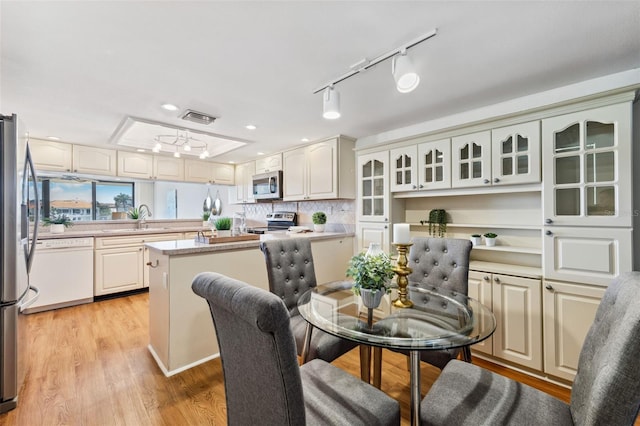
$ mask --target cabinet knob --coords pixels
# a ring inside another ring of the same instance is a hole
[[[494,178],[494,183],[496,183],[500,182],[500,179],[498,178]]]
[[[484,276],[483,279],[485,281],[489,281],[489,276]]]
[[[387,222],[388,222],[388,218],[384,218],[384,221]]]
[[[424,188],[424,187],[421,183],[419,186],[420,189]]]
[[[386,225],[385,224],[384,229],[388,229],[388,225]]]
[[[552,224],[553,222],[553,220],[548,218],[545,220],[546,225],[547,224]]]
[[[548,284],[544,287],[548,290],[552,291],[555,289],[549,284]]]
[[[489,184],[490,182],[490,180],[488,179],[484,179],[484,184]]]
[[[552,236],[553,235],[552,231],[548,230],[544,233],[548,236]]]
[[[416,185],[414,185],[413,184],[412,189],[417,189]]]
[[[494,280],[498,285],[499,283],[500,285],[501,281],[499,277],[495,277]]]
[[[71,172],[71,169],[66,169],[67,172]]]

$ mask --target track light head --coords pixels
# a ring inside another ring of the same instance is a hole
[[[326,119],[336,119],[341,116],[340,109],[340,97],[339,92],[335,91],[332,86],[328,86],[325,90],[323,94],[323,117]]]
[[[394,56],[392,63],[392,72],[396,85],[397,90],[402,93],[407,93],[412,91],[419,85],[420,79],[419,75],[416,72],[410,59],[407,55],[405,50]]]

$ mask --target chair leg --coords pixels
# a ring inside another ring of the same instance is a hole
[[[462,349],[462,353],[463,359],[464,361],[470,363],[472,362],[472,358],[470,348],[470,346],[464,346]]]
[[[309,323],[307,323],[306,326],[302,351],[301,358],[303,359],[301,360],[302,364],[306,363],[307,361],[308,356],[310,347],[311,337],[313,326]]]

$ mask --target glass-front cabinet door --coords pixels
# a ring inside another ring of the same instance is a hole
[[[423,143],[418,145],[418,187],[425,190],[451,188],[451,146],[450,139],[446,139]]]
[[[631,154],[631,107],[629,103],[608,106],[546,119],[542,122],[543,142],[543,177],[544,221],[548,225],[632,226],[631,183],[632,179]]]
[[[391,192],[419,190],[417,183],[417,145],[403,147],[390,150],[391,178],[390,186]]]
[[[389,151],[385,151],[358,156],[358,218],[362,221],[389,222],[389,193],[388,176]]]
[[[451,142],[452,156],[452,187],[473,187],[491,185],[491,135],[490,130],[476,133],[454,137]]]
[[[541,178],[541,167],[540,158],[541,154],[540,135],[540,121],[534,121],[491,130],[492,144],[492,185],[498,185],[532,183],[539,183]]]

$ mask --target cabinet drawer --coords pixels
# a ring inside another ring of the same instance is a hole
[[[123,247],[141,245],[148,242],[161,241],[165,241],[182,239],[183,235],[182,233],[168,233],[164,234],[151,234],[135,236],[122,236],[116,237],[96,238],[95,247],[97,249]]]

